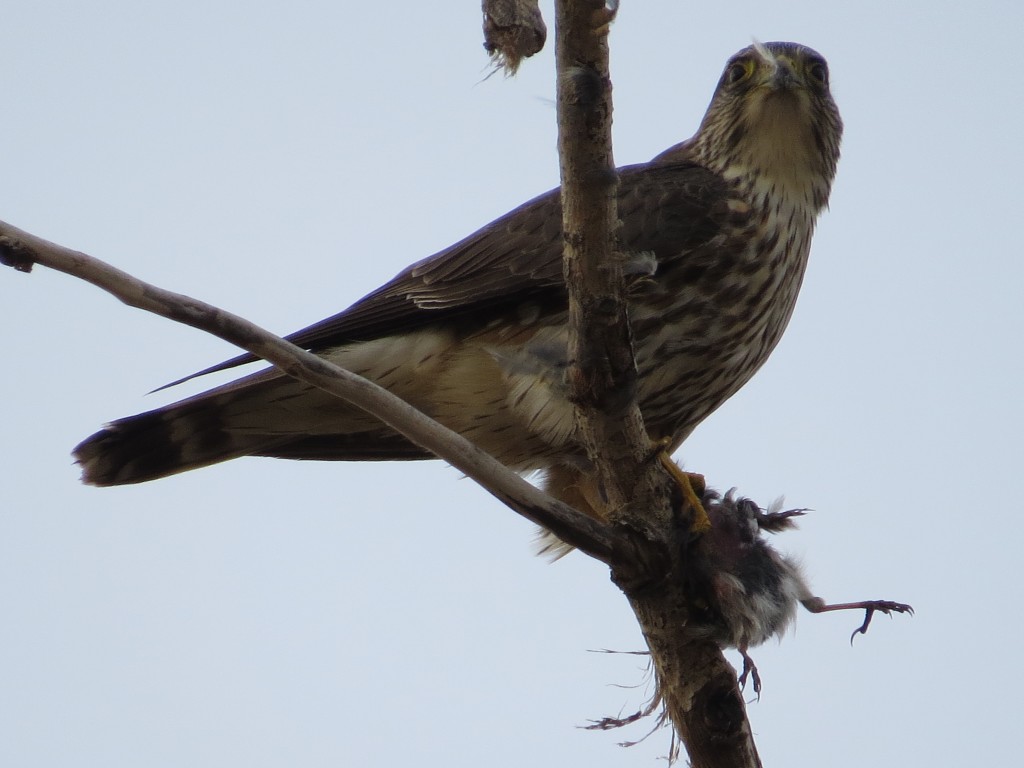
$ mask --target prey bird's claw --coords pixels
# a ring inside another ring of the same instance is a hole
[[[892,601],[880,600],[874,601],[866,601],[862,606],[865,611],[865,617],[863,622],[851,635],[850,640],[851,646],[857,634],[865,634],[876,611],[891,616],[893,612],[902,613],[913,615],[914,611],[911,605]]]
[[[739,651],[743,659],[743,667],[740,675],[738,681],[741,690],[745,690],[746,683],[749,675],[755,695],[759,701],[762,687],[761,679],[756,665],[745,649],[740,648]]]

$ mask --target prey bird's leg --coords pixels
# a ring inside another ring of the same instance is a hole
[[[694,516],[690,531],[698,535],[707,532],[711,527],[711,523],[707,513],[701,501],[701,496],[705,489],[705,478],[702,474],[684,472],[672,459],[668,452],[669,440],[666,439],[656,442],[657,458],[674,479],[682,494],[686,504],[692,511]]]
[[[865,634],[876,611],[892,616],[892,612],[914,614],[912,606],[898,602],[883,600],[873,600],[845,603],[829,604],[819,597],[812,597],[801,601],[805,608],[812,613],[820,613],[828,611],[847,610],[865,610],[865,617],[863,623],[851,635],[850,641],[852,645],[856,634]]]
[[[745,646],[737,648],[743,659],[743,668],[738,680],[741,689],[744,689],[749,675],[752,682],[753,689],[759,701],[762,685],[757,667],[753,660],[749,655]]]

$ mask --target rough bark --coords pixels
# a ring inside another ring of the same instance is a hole
[[[611,143],[612,103],[608,63],[607,26],[611,19],[602,0],[566,0],[556,5],[556,48],[559,144],[565,248],[564,267],[570,311],[569,376],[570,392],[578,410],[579,426],[590,456],[604,483],[610,509],[627,507],[638,479],[634,468],[644,464],[652,453],[636,400],[637,372],[633,355],[617,237],[620,226],[616,205],[617,179]]]
[[[570,345],[570,388],[578,410],[578,426],[608,502],[607,515],[619,532],[639,532],[650,545],[638,549],[639,560],[613,563],[613,578],[630,600],[651,652],[661,697],[694,767],[760,766],[734,671],[715,645],[686,638],[686,552],[692,542],[686,517],[673,501],[670,485],[656,462],[649,461],[653,453],[636,400],[637,372],[633,355],[623,277],[617,256],[619,222],[615,205],[616,176],[611,143],[612,104],[608,52],[608,29],[615,15],[602,0],[560,0],[556,4],[556,49],[559,129],[566,281],[569,295],[572,330]]]

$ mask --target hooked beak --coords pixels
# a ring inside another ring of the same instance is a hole
[[[770,71],[764,83],[774,90],[789,90],[801,84],[801,80],[796,73],[792,63],[788,57],[777,56],[761,43],[755,40],[753,46],[756,52],[768,67]]]

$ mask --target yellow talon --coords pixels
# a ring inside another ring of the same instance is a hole
[[[711,527],[711,522],[701,500],[701,496],[706,488],[705,479],[702,474],[684,472],[672,459],[667,450],[667,440],[659,450],[658,457],[664,468],[672,475],[684,497],[686,503],[693,512],[694,517],[691,526],[691,532],[699,534],[707,532]]]

